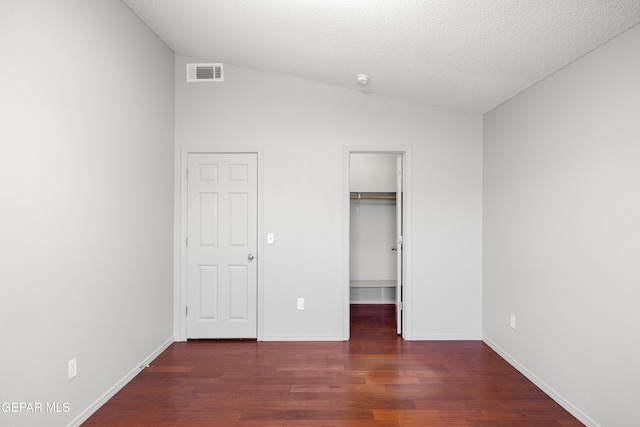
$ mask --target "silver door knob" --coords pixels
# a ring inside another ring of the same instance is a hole
[[[393,251],[397,251],[397,247],[396,246],[392,246],[391,249]]]
[[[251,261],[255,259],[255,255],[252,253],[251,252],[248,256],[248,260]]]

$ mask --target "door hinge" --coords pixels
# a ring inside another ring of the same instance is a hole
[[[185,316],[188,316],[188,306],[185,306]]]
[[[188,237],[186,237],[185,240],[185,246],[188,247]]]
[[[188,181],[189,177],[189,169],[186,169],[186,178]]]

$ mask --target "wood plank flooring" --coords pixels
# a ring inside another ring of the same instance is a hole
[[[87,421],[83,426],[233,426],[274,427],[313,426],[386,427],[463,426],[467,427],[582,426],[578,421],[480,341],[448,342],[426,342],[404,341],[395,334],[394,305],[353,305],[351,340],[347,342],[275,342],[199,340],[173,344]]]

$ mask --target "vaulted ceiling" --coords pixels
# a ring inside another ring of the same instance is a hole
[[[417,102],[470,113],[484,113],[640,22],[640,0],[122,0],[175,51],[210,62],[219,62]],[[371,76],[365,87],[356,82],[358,72]]]

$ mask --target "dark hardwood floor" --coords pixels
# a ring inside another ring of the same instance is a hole
[[[450,342],[403,341],[395,333],[393,305],[353,305],[351,340],[347,342],[274,342],[201,340],[173,344],[87,421],[84,426],[248,426],[257,427],[310,426],[470,426],[474,427],[561,426],[582,426],[579,422],[484,344],[478,341]]]

